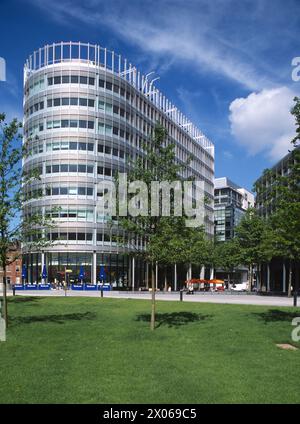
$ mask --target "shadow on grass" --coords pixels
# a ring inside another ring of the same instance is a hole
[[[18,296],[13,296],[15,297],[9,297],[8,299],[8,303],[26,303],[35,302],[43,299],[41,297],[27,296],[22,297]]]
[[[283,311],[275,309],[272,309],[267,312],[259,313],[253,313],[261,319],[265,321],[265,323],[273,322],[288,321],[290,322],[293,318],[298,317],[299,317],[299,312],[291,312]]]
[[[32,323],[43,322],[63,324],[67,321],[92,320],[96,318],[96,313],[87,312],[85,313],[74,313],[70,314],[52,315],[39,315],[19,317],[12,317],[10,321],[14,324],[28,324]]]
[[[188,312],[175,312],[171,313],[156,313],[156,328],[165,325],[169,327],[173,327],[178,328],[184,325],[194,322],[198,322],[203,321],[212,317],[211,315],[207,315],[199,314]],[[151,314],[141,314],[137,316],[136,321],[150,322],[151,318]]]

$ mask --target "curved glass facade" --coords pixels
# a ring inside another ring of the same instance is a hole
[[[28,200],[24,205],[24,213],[28,214],[38,209],[49,214],[54,206],[60,207],[52,216],[58,226],[47,233],[53,245],[40,253],[32,252],[23,258],[28,267],[28,280],[41,281],[41,268],[46,264],[49,281],[64,279],[66,269],[71,270],[69,277],[74,283],[78,278],[80,266],[84,267],[86,281],[97,283],[100,266],[105,267],[109,281],[116,287],[129,286],[132,264],[125,252],[111,240],[111,235],[104,217],[97,214],[96,206],[97,198],[102,193],[97,193],[97,183],[103,179],[112,180],[116,171],[126,172],[129,161],[142,154],[141,146],[151,135],[157,120],[167,128],[169,141],[175,142],[177,162],[185,162],[191,152],[194,158],[189,165],[186,176],[193,174],[197,180],[204,180],[206,195],[213,200],[214,158],[214,146],[203,134],[142,75],[130,64],[120,56],[99,46],[80,43],[60,43],[42,47],[27,60],[24,70],[24,141],[29,141],[30,155],[23,161],[24,170],[38,169],[42,180],[27,189],[29,194],[35,190],[42,189],[45,195],[42,199]],[[147,271],[145,265],[135,260],[134,281],[135,287],[147,285]],[[206,232],[213,235],[213,209],[207,204]]]

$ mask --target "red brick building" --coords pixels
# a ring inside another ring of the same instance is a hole
[[[8,256],[9,260],[14,260],[12,259],[16,258],[15,261],[8,265],[6,269],[7,281],[8,284],[15,284],[22,283],[22,259],[20,247],[19,245],[16,245],[11,247],[10,251]],[[0,285],[2,285],[3,281],[3,271],[1,267],[0,269]]]

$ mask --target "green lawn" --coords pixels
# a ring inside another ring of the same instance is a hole
[[[0,402],[5,403],[251,403],[300,403],[300,351],[283,351],[276,347],[276,343],[291,343],[291,319],[300,314],[299,309],[285,308],[203,304],[198,303],[158,302],[158,323],[154,333],[149,330],[149,320],[150,302],[144,301],[91,298],[36,298],[17,297],[8,301],[11,320],[7,343],[0,343]]]

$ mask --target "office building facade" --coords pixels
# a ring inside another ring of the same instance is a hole
[[[116,287],[143,286],[148,278],[146,266],[140,260],[128,258],[131,247],[121,248],[113,239],[106,217],[97,212],[97,199],[103,195],[96,187],[100,180],[112,180],[117,172],[127,172],[132,160],[143,155],[142,144],[149,141],[157,121],[168,130],[167,142],[176,143],[176,161],[185,164],[190,154],[194,156],[183,177],[193,176],[204,183],[205,194],[213,201],[214,157],[214,147],[211,141],[184,116],[154,85],[149,74],[145,76],[119,55],[100,46],[76,42],[64,42],[45,46],[33,53],[26,62],[24,69],[24,141],[29,143],[30,155],[23,161],[24,170],[39,169],[41,179],[26,188],[29,194],[40,187],[45,195],[40,199],[30,199],[24,203],[24,214],[41,210],[46,214],[51,214],[58,226],[48,231],[47,237],[53,243],[41,252],[27,252],[25,243],[23,260],[28,270],[28,280],[33,282],[41,280],[41,271],[46,264],[48,281],[63,279],[67,269],[71,281],[77,281],[80,267],[84,268],[85,280],[96,284],[101,267],[105,267],[108,281]],[[206,204],[206,232],[213,236],[213,208]],[[142,240],[136,240],[136,248],[142,247]],[[57,212],[53,212],[53,207],[58,207]]]
[[[215,190],[214,188],[214,208],[215,230],[215,237],[217,241],[222,242],[231,240],[235,235],[235,228],[240,222],[247,209],[250,207],[254,207],[254,195],[246,189],[239,186],[226,177],[214,179]],[[241,265],[233,271],[229,273],[219,269],[216,270],[216,276],[221,279],[228,280],[229,278],[231,282],[245,282],[248,278],[248,271],[247,267]]]
[[[270,263],[262,264],[260,272],[261,277],[260,286],[259,288],[264,291],[271,292],[278,292],[287,293],[288,289],[288,282],[290,267],[292,271],[292,286],[295,287],[297,275],[299,279],[300,267],[300,263],[292,263],[291,262],[278,257],[272,259]],[[267,219],[276,210],[276,198],[274,198],[272,202],[266,200],[266,195],[268,188],[272,186],[273,182],[273,175],[278,176],[287,176],[290,171],[291,162],[294,160],[291,151],[275,164],[271,169],[271,173],[262,176],[254,183],[257,188],[256,197],[256,207],[260,215],[261,216]]]
[[[218,241],[226,241],[232,239],[234,236],[234,232],[235,228],[239,223],[246,210],[250,207],[254,207],[254,195],[244,188],[239,187],[239,186],[226,177],[214,179],[215,188],[214,191],[214,208],[215,230],[215,236]]]

